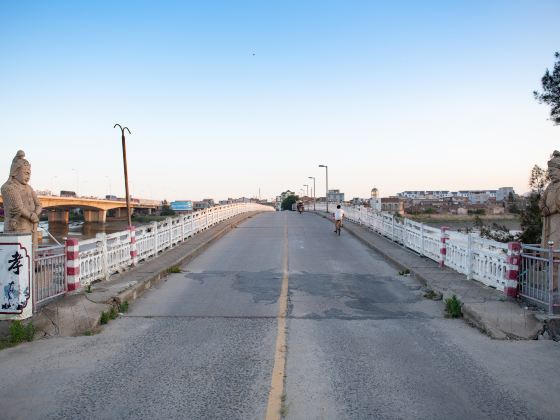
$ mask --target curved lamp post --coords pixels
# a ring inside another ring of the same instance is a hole
[[[125,133],[125,129],[130,135],[131,133],[127,126],[123,128],[120,124],[114,124],[114,128],[118,127],[121,131],[121,135],[123,156],[124,171],[125,185],[126,200],[127,212],[128,226],[132,226],[131,220],[130,199],[128,183],[127,163],[126,154]]]

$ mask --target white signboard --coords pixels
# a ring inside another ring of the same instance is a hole
[[[32,314],[32,269],[33,265],[32,256],[32,242],[31,235],[16,235],[2,234],[0,237],[0,318],[29,318]]]

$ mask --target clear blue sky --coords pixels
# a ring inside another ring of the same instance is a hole
[[[37,189],[70,189],[86,195],[124,194],[120,137],[113,124],[119,122],[133,130],[127,141],[132,196],[173,199],[256,195],[260,186],[263,197],[272,197],[286,189],[299,190],[310,176],[317,176],[317,189],[324,192],[324,173],[317,164],[329,164],[330,187],[342,189],[348,196],[367,196],[374,185],[384,196],[408,189],[450,189],[512,187],[524,193],[532,164],[545,165],[549,154],[560,147],[560,128],[548,120],[548,106],[539,104],[531,97],[547,67],[552,68],[555,52],[560,50],[560,1],[318,1],[263,2],[110,1],[0,1],[0,143],[3,149],[0,170],[6,177],[13,154],[24,148],[33,168],[31,184]]]

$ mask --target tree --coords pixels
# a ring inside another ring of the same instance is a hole
[[[292,210],[292,206],[295,202],[299,200],[299,197],[295,195],[289,195],[282,201],[281,206],[282,210]]]
[[[160,213],[161,216],[171,216],[176,214],[175,212],[170,206],[166,205],[162,205],[162,209]]]
[[[544,75],[541,80],[542,87],[543,91],[541,92],[534,91],[533,93],[535,98],[540,103],[545,103],[551,106],[551,112],[550,110],[551,119],[555,125],[560,125],[560,53],[556,51],[555,55],[556,61],[551,74],[547,68]]]
[[[541,168],[537,165],[533,166],[529,180],[529,186],[531,187],[531,191],[527,201],[527,205],[521,212],[521,226],[522,232],[519,238],[521,242],[535,244],[541,242],[542,226],[542,219],[539,206],[539,202],[545,187],[549,180],[547,171]]]

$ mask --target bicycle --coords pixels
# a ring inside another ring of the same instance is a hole
[[[342,225],[342,220],[336,220],[335,223],[335,233],[337,233],[339,237],[340,236]]]

